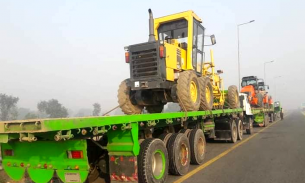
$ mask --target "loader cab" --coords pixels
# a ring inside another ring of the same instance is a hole
[[[175,70],[194,70],[198,73],[202,72],[203,63],[204,59],[204,45],[205,29],[202,25],[202,20],[192,11],[187,11],[179,13],[170,15],[154,19],[154,28],[156,40],[163,42],[166,49],[166,53],[168,60],[166,59],[167,65],[171,65],[171,68]],[[212,45],[216,44],[215,37],[211,35],[211,39]],[[173,55],[178,58],[176,62],[172,59]]]
[[[253,86],[255,90],[259,90],[259,86],[257,77],[253,76],[249,76],[247,77],[243,77],[242,80],[241,86],[243,87],[251,85]]]

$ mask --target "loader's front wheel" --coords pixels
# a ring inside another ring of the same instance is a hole
[[[239,96],[238,90],[236,86],[235,85],[231,85],[230,87],[229,85],[228,92],[228,99],[229,107],[232,109],[236,109],[236,108],[240,107]]]
[[[212,110],[213,106],[214,99],[213,96],[213,87],[211,82],[209,78],[201,77],[199,78],[198,79],[200,84],[201,94],[200,110]]]
[[[132,103],[131,98],[131,88],[127,86],[127,83],[125,79],[124,81],[122,81],[119,87],[118,94],[118,102],[122,111],[126,114],[128,115],[135,114],[139,114],[142,112],[143,106],[135,105]]]
[[[181,73],[180,74],[180,75],[177,82],[177,95],[179,99],[179,104],[182,110],[191,111],[198,111],[200,106],[200,87],[196,74],[192,71],[185,71]]]

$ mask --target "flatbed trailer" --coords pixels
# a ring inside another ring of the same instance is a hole
[[[35,183],[47,183],[55,176],[64,182],[95,182],[100,179],[107,182],[165,182],[168,173],[176,175],[182,175],[188,172],[189,164],[202,164],[206,148],[205,138],[234,142],[238,139],[242,139],[242,124],[240,118],[244,111],[240,109],[223,109],[208,111],[184,112],[133,115],[123,116],[84,117],[80,118],[46,119],[7,121],[0,122],[0,142],[3,159],[3,167],[6,173],[14,180],[22,179],[26,172]]]

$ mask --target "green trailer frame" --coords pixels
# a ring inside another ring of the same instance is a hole
[[[215,122],[205,124],[204,120],[209,119],[238,117],[243,112],[242,109],[222,109],[218,110],[189,112],[181,112],[119,116],[88,117],[76,118],[42,119],[7,121],[0,122],[0,143],[2,151],[3,161],[3,167],[7,174],[14,180],[20,180],[24,175],[26,171],[34,182],[39,183],[43,183],[48,182],[53,176],[55,172],[63,182],[84,182],[88,175],[90,169],[88,155],[88,141],[92,142],[96,138],[107,134],[108,142],[105,146],[100,146],[101,149],[107,150],[110,158],[110,162],[114,163],[119,159],[123,162],[127,158],[133,163],[132,157],[136,157],[139,153],[140,149],[139,140],[139,131],[148,128],[160,128],[172,125],[179,125],[183,126],[191,122],[196,122],[205,133],[210,133],[211,129],[215,128]],[[79,151],[82,152],[81,158],[73,159],[69,158],[69,152]],[[134,164],[130,167],[137,167]]]

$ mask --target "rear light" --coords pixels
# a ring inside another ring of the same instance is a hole
[[[74,168],[75,170],[79,170],[79,166],[77,164]]]
[[[10,161],[9,163],[8,161],[7,166],[10,167],[11,165]]]
[[[48,167],[48,166],[45,162],[44,167],[46,170]]]
[[[13,150],[4,150],[4,155],[7,156],[13,156]]]
[[[125,52],[125,62],[128,63],[129,63],[129,52]]]
[[[164,58],[164,46],[161,45],[159,48],[159,54],[160,58]]]
[[[20,166],[23,167],[24,167],[24,163],[21,163]]]
[[[82,159],[83,157],[83,151],[73,150],[71,151],[67,151],[68,157],[70,159]]]

